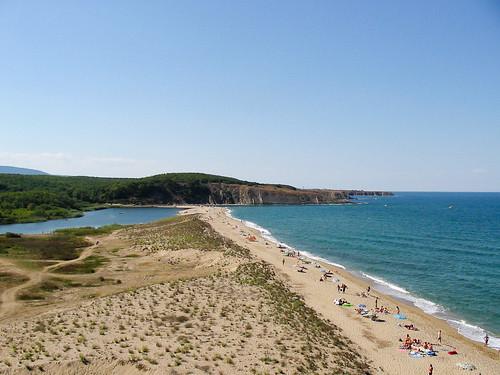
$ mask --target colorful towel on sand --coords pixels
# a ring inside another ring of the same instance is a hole
[[[417,352],[409,352],[409,356],[412,358],[419,359],[419,358],[423,358],[423,355],[421,353]]]

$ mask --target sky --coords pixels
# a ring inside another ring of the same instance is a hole
[[[496,1],[255,1],[89,1],[0,1],[0,164],[40,169],[53,174],[134,177],[170,172],[194,171],[225,175],[253,181],[290,184],[300,187],[375,189],[401,191],[500,191],[500,2]]]

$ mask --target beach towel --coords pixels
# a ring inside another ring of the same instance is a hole
[[[354,306],[350,303],[345,303],[340,306],[344,307],[350,307]]]
[[[419,358],[423,358],[423,355],[421,353],[417,352],[409,352],[409,356],[412,358],[419,359]]]
[[[401,320],[405,320],[406,318],[406,316],[402,314],[394,314],[393,316],[397,319]]]

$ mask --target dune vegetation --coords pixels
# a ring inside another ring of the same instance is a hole
[[[339,328],[317,314],[275,274],[273,267],[251,255],[248,249],[216,233],[209,224],[195,215],[184,215],[150,224],[107,229],[95,234],[83,229],[71,230],[49,236],[24,236],[12,239],[1,238],[12,248],[12,241],[18,241],[18,251],[0,257],[0,264],[14,260],[16,254],[37,259],[47,259],[42,241],[56,241],[60,249],[49,259],[55,263],[36,271],[19,265],[15,267],[22,279],[10,280],[11,276],[0,277],[0,282],[5,284],[1,295],[6,304],[0,306],[0,373],[19,374],[44,372],[54,374],[130,374],[149,373],[291,374],[339,373],[365,374],[370,366]]]

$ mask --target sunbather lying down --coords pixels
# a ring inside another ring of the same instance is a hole
[[[372,310],[368,310],[365,308],[356,308],[355,311],[362,316],[366,318],[369,318],[374,321],[378,320],[378,317],[376,313]]]
[[[348,303],[348,301],[342,298],[338,299],[335,299],[334,302],[337,306],[338,305],[342,306],[344,304]]]
[[[406,324],[403,326],[409,330],[418,331],[418,328],[416,327],[412,324]]]

